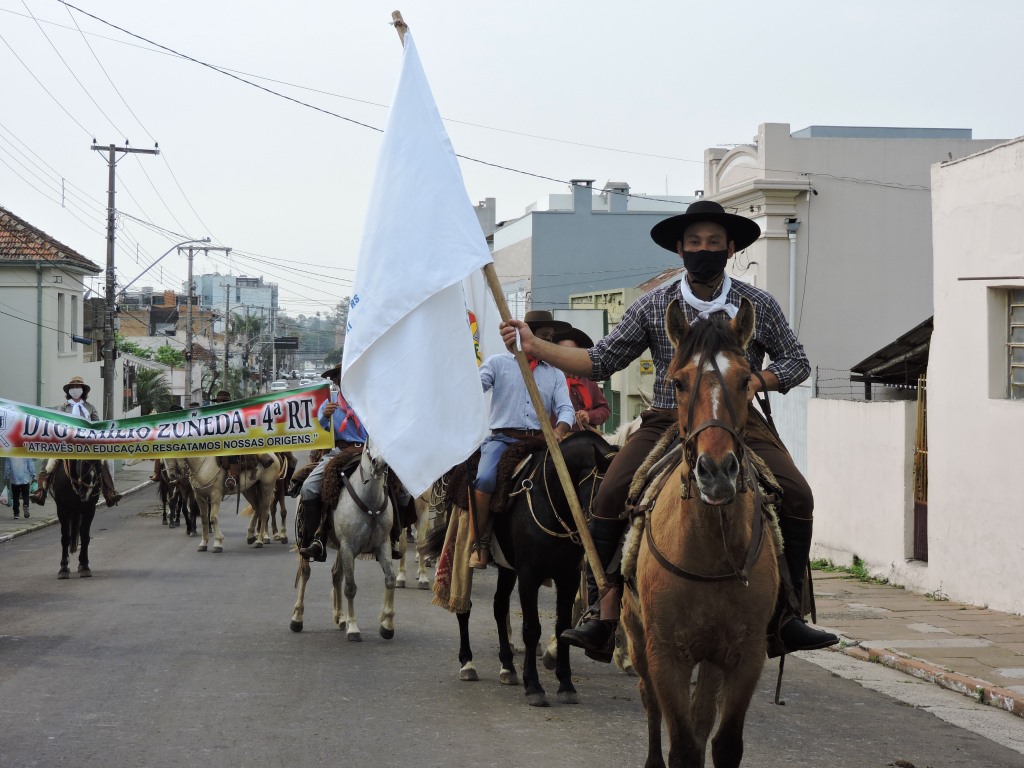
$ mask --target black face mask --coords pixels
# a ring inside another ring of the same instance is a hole
[[[682,255],[684,266],[692,281],[705,284],[713,281],[724,272],[728,256],[728,250],[716,251],[705,250],[697,251],[684,251]]]

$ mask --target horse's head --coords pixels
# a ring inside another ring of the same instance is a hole
[[[99,496],[102,482],[102,466],[99,460],[79,460],[69,462],[71,486],[81,502],[87,503]]]
[[[748,387],[752,373],[743,351],[754,333],[754,310],[750,301],[744,298],[735,319],[727,321],[719,313],[690,327],[677,300],[673,300],[666,313],[666,328],[676,350],[668,374],[676,390],[681,434],[684,440],[684,458],[703,501],[711,505],[729,504],[736,495],[743,458],[742,434],[747,420]]]
[[[383,457],[369,438],[368,438],[364,447],[360,462],[361,472],[365,480],[372,478],[375,480],[379,480],[383,478],[388,470],[388,466]]]

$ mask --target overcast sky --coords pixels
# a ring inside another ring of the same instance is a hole
[[[258,275],[281,285],[280,304],[292,316],[328,310],[349,294],[378,147],[401,61],[400,41],[388,21],[399,8],[413,32],[431,87],[457,153],[513,170],[462,160],[469,199],[496,198],[498,220],[512,219],[574,178],[627,181],[635,193],[687,195],[702,187],[702,156],[707,147],[750,142],[761,122],[789,123],[793,131],[814,124],[971,128],[975,138],[1011,138],[1024,134],[1020,55],[1023,0],[905,0],[729,2],[520,0],[516,2],[300,0],[293,2],[194,0],[160,3],[119,0],[69,0],[108,25],[53,0],[0,0],[0,204],[104,267],[105,261],[106,155],[90,150],[91,143],[160,147],[161,156],[128,155],[118,163],[118,282],[124,286],[179,240],[209,236],[233,254],[196,258],[195,271]],[[187,260],[172,252],[134,285],[181,290]]]

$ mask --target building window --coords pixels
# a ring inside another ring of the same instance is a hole
[[[66,351],[66,344],[65,339],[67,328],[66,324],[67,320],[66,313],[66,295],[62,293],[57,293],[57,330],[58,334],[57,341],[57,348],[58,352],[62,353]]]
[[[79,331],[77,319],[79,314],[79,297],[76,295],[71,295],[70,333],[73,337],[79,335]],[[72,339],[70,348],[72,352],[77,351],[77,345]]]
[[[1008,310],[1008,348],[1009,366],[1008,389],[1009,398],[1013,400],[1024,400],[1024,289],[1010,289],[1009,293]]]

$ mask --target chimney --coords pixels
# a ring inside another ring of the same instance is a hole
[[[604,187],[608,200],[608,209],[610,213],[625,213],[627,210],[628,197],[630,188],[627,182],[616,182],[608,181]]]
[[[574,214],[591,214],[593,202],[592,199],[594,180],[575,179],[571,180],[573,196],[573,210]]]

